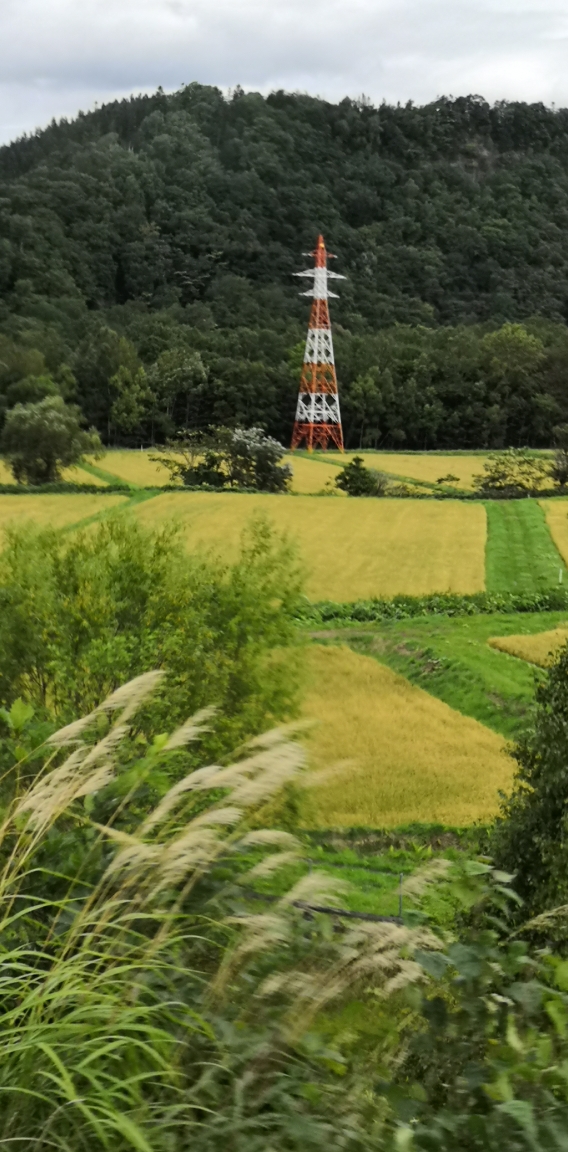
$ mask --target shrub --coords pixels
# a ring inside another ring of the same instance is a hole
[[[553,462],[550,470],[550,474],[553,480],[563,488],[568,482],[568,425],[562,425],[554,428],[553,431],[555,443],[555,450]]]
[[[484,464],[484,473],[474,477],[474,485],[477,492],[483,496],[499,495],[503,497],[515,497],[540,493],[549,490],[551,474],[550,462],[536,456],[526,449],[509,449],[501,453],[490,456]]]
[[[170,674],[167,697],[158,697],[165,728],[212,699],[223,707],[223,719],[216,733],[231,742],[260,731],[266,724],[293,711],[296,697],[293,614],[300,584],[293,553],[258,520],[244,536],[240,557],[234,565],[225,567],[200,555],[189,556],[172,525],[154,533],[126,514],[117,514],[84,531],[66,535],[26,528],[9,529],[0,559],[0,700],[9,704],[19,695],[58,720],[71,718],[96,705],[119,684],[153,667],[167,668]]]
[[[7,413],[0,440],[0,450],[5,457],[17,481],[37,485],[55,482],[60,478],[62,468],[76,464],[86,452],[95,453],[101,448],[99,436],[94,430],[87,432],[82,429],[82,417],[77,406],[67,406],[61,396],[49,396],[37,403],[17,404]]]
[[[172,480],[181,480],[185,486],[206,486],[214,488],[230,487],[275,492],[287,491],[292,475],[291,466],[281,464],[285,451],[279,442],[268,436],[259,428],[246,429],[215,428],[209,432],[182,433],[178,439],[169,443],[168,454],[152,457],[169,470]]]
[[[388,477],[382,473],[366,468],[362,457],[356,455],[338,474],[335,480],[336,487],[346,492],[351,496],[373,496],[377,497],[384,496],[388,485]]]
[[[568,902],[568,648],[566,645],[536,690],[536,707],[532,726],[516,744],[512,753],[518,766],[512,795],[504,799],[493,837],[493,851],[498,862],[516,875],[516,886],[531,913],[536,914],[556,904]]]

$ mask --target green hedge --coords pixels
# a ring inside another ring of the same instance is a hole
[[[345,623],[376,622],[392,619],[410,619],[415,617],[443,615],[452,616],[467,616],[508,612],[513,613],[530,613],[568,610],[568,589],[560,587],[549,591],[533,593],[490,593],[484,592],[471,595],[441,594],[421,597],[397,596],[391,599],[374,599],[343,603],[328,601],[313,603],[303,599],[296,612],[297,619],[306,623],[322,624],[329,622]]]
[[[120,484],[101,486],[60,481],[39,486],[0,484],[0,495],[15,495],[19,496],[57,494],[89,494],[102,495],[119,493],[131,496],[134,490],[124,484]]]

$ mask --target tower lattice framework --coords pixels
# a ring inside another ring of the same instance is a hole
[[[315,250],[308,254],[314,258],[315,267],[294,274],[298,277],[313,277],[313,287],[301,294],[313,298],[291,445],[292,450],[305,445],[309,452],[316,448],[326,449],[330,445],[343,451],[343,438],[328,300],[338,295],[328,289],[328,279],[345,279],[345,277],[328,270],[327,261],[334,255],[327,252],[322,234],[320,235]]]

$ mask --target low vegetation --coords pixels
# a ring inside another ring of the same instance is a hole
[[[261,522],[254,525],[243,541],[234,565],[221,566],[198,556],[188,557],[180,538],[170,526],[151,533],[128,515],[111,517],[83,531],[62,535],[47,529],[11,528],[0,556],[0,601],[3,609],[0,635],[0,699],[9,704],[20,696],[54,721],[69,720],[92,707],[125,680],[154,668],[169,668],[168,697],[157,696],[154,717],[162,716],[165,728],[181,721],[188,713],[215,700],[223,709],[224,739],[235,743],[294,711],[295,669],[293,612],[300,586],[293,555]]]
[[[568,901],[568,844],[566,836],[566,807],[568,795],[567,765],[568,759],[568,647],[565,643],[536,692],[536,707],[531,726],[521,735],[514,749],[517,770],[513,790],[503,802],[499,821],[494,833],[493,850],[500,865],[515,872],[515,885],[526,904],[527,913],[535,916],[548,913],[556,906],[561,906],[556,916],[544,917],[542,928],[545,937],[560,937],[566,940],[566,905]]]
[[[492,638],[498,633],[504,638],[517,635],[521,626],[528,633],[541,634],[544,627],[553,630],[566,621],[566,609],[563,613],[501,614],[451,617],[444,615],[385,620],[381,622],[318,632],[317,636],[334,638],[347,644],[357,653],[370,656],[463,715],[470,716],[508,740],[514,739],[525,726],[533,701],[537,669],[491,645]],[[524,638],[530,643],[532,637],[528,635]]]
[[[486,586],[489,593],[531,593],[563,586],[568,579],[568,573],[548,516],[538,501],[532,500],[488,501],[486,505],[488,528],[486,559]],[[564,507],[563,502],[558,502],[559,507]]]
[[[359,497],[379,497],[387,495],[388,478],[385,474],[372,469],[367,468],[361,456],[356,456],[339,470],[335,480],[335,486],[350,496]]]
[[[182,432],[174,441],[170,441],[167,452],[152,458],[168,471],[172,480],[191,487],[203,487],[215,489],[232,488],[276,492],[283,492],[288,490],[292,474],[291,466],[281,463],[286,452],[279,442],[265,434],[261,428],[235,429],[216,427],[203,432]]]

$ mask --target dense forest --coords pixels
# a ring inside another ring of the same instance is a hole
[[[336,105],[302,95],[233,92],[228,99],[216,88],[190,84],[176,93],[135,97],[59,123],[0,149],[0,403],[3,410],[56,393],[77,403],[107,443],[137,444],[163,440],[177,429],[219,423],[259,424],[286,444],[291,431],[308,306],[292,277],[321,229],[338,259],[336,268],[346,275],[333,315],[344,424],[348,445],[420,448],[547,444],[568,413],[568,110],[552,111],[541,105],[499,103],[492,107],[479,97],[441,99],[425,107],[393,107],[346,99]]]

